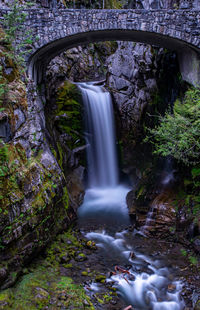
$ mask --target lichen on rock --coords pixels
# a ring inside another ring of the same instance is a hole
[[[63,172],[46,141],[44,123],[44,113],[42,105],[35,88],[31,82],[22,81],[17,64],[14,64],[12,58],[12,51],[1,41],[0,55],[1,73],[1,80],[4,86],[4,90],[1,94],[0,119],[0,133],[1,137],[0,146],[0,224],[1,237],[0,242],[1,251],[0,255],[1,261],[0,286],[4,288],[14,284],[21,272],[22,267],[52,239],[55,234],[66,227],[75,215],[74,211],[70,205],[68,191],[64,173]]]

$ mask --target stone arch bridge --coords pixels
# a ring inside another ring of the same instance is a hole
[[[90,10],[84,9],[80,10],[64,9],[59,10],[39,9],[30,9],[26,11],[27,17],[25,23],[26,29],[31,29],[33,36],[32,50],[26,58],[29,74],[38,84],[42,81],[47,65],[51,59],[63,51],[72,47],[97,41],[111,40],[130,41],[140,42],[163,47],[176,51],[178,55],[180,67],[183,79],[194,85],[200,84],[200,10],[124,10]],[[0,10],[0,16],[2,19],[7,10]],[[20,36],[18,40],[22,40]]]

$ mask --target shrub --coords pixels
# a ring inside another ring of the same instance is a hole
[[[163,156],[173,156],[178,162],[182,162],[186,165],[197,165],[200,161],[200,89],[196,88],[190,88],[186,93],[182,101],[178,99],[174,102],[173,113],[167,111],[163,117],[161,115],[159,118],[159,125],[152,129],[147,129],[148,134],[144,141],[149,141],[154,145],[155,149],[154,153],[159,154]]]

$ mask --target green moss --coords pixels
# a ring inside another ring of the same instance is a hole
[[[73,283],[72,279],[68,277],[63,276],[59,276],[58,272],[52,271],[52,269],[47,268],[41,267],[37,267],[35,271],[29,274],[24,276],[22,280],[16,288],[7,290],[0,295],[0,310],[2,304],[5,307],[1,309],[24,310],[30,310],[43,309],[48,306],[50,306],[49,302],[52,297],[64,307],[68,308],[73,307],[73,309],[85,309],[84,302],[86,300],[88,304],[88,309],[94,309],[94,308],[89,298],[86,294],[82,286]],[[65,298],[61,299],[62,294]],[[12,295],[15,298],[11,298]]]
[[[103,275],[100,274],[96,276],[95,279],[96,282],[104,283],[106,281],[106,277],[107,276]]]
[[[63,168],[63,151],[59,142],[57,142],[57,147],[59,156],[58,161],[60,167]]]
[[[159,91],[156,90],[154,94],[152,96],[152,102],[151,100],[150,105],[154,105],[157,106],[161,104],[162,102],[162,98],[159,92]],[[155,106],[155,111],[157,111],[156,108]]]
[[[65,264],[64,267],[67,268],[72,268],[73,266],[71,263],[69,264]]]
[[[75,232],[70,229],[68,231],[58,236],[54,243],[45,251],[47,256],[45,260],[40,260],[34,263],[29,269],[29,273],[27,275],[27,270],[19,283],[13,288],[4,291],[0,293],[0,303],[0,309],[13,310],[27,310],[45,309],[46,307],[49,309],[56,309],[60,306],[66,309],[75,309],[79,310],[83,309],[94,310],[94,308],[82,285],[75,284],[70,277],[60,275],[60,271],[59,258],[65,253],[72,253],[73,257],[77,255],[82,247],[81,243],[78,239]],[[63,264],[63,268],[72,268],[73,264]],[[52,306],[52,299],[56,302]],[[5,306],[1,309],[1,305]]]
[[[62,257],[66,255],[67,252],[67,260],[69,261],[74,258],[78,255],[83,246],[77,238],[75,233],[71,231],[71,229],[68,230],[68,231],[58,236],[57,238],[47,250],[47,260],[49,264],[54,265],[58,265],[60,260],[62,260]],[[70,264],[64,264],[63,266],[66,268],[70,268],[73,266]],[[59,255],[59,259],[58,258]]]
[[[7,143],[3,143],[1,140],[0,145],[0,205],[2,209],[6,209],[10,204],[18,202],[23,199],[24,195],[23,191],[18,181],[18,176],[19,172],[23,169],[26,164],[26,159],[22,147],[18,144],[14,145]]]
[[[81,97],[76,85],[69,82],[70,81],[65,81],[64,85],[60,88],[58,92],[58,96],[56,101],[57,105],[57,109],[56,114],[58,116],[58,120],[56,121],[56,125],[59,131],[67,133],[69,136],[67,143],[72,150],[75,146],[79,146],[85,143],[82,134],[82,110],[80,102],[81,101]],[[61,149],[59,149],[59,145],[57,145],[59,153],[60,159],[62,161]],[[59,164],[62,165],[61,161]]]
[[[136,194],[138,200],[144,193],[145,189],[144,185],[143,184],[139,189]]]
[[[63,194],[62,198],[65,209],[67,210],[69,206],[69,198],[68,191],[66,187],[64,187],[63,190]]]
[[[107,302],[108,302],[113,299],[112,298],[111,296],[106,294],[106,295],[103,296],[104,300]]]
[[[87,241],[86,244],[87,248],[94,250],[98,249],[97,248],[95,242],[91,240]]]
[[[13,296],[10,291],[3,291],[1,292],[0,293],[0,309],[5,310],[5,309],[9,309],[12,304]]]

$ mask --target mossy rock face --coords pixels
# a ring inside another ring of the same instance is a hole
[[[5,63],[4,61],[3,74],[5,78],[6,78],[9,83],[14,81],[18,76],[19,78],[19,73],[16,66],[10,58],[6,58]]]
[[[45,247],[60,230],[66,229],[76,215],[72,205],[72,199],[69,194],[67,182],[62,167],[67,168],[64,163],[69,164],[65,160],[68,155],[68,149],[62,150],[62,144],[56,139],[56,144],[51,146],[51,151],[43,131],[42,108],[36,99],[37,91],[31,81],[26,84],[20,78],[24,71],[14,62],[15,58],[8,44],[5,44],[1,27],[0,29],[0,95],[0,110],[0,128],[2,123],[6,123],[9,128],[9,133],[0,142],[0,229],[1,233],[0,240],[0,287],[5,288],[15,283],[24,266],[35,255]],[[79,121],[75,118],[80,115],[79,110],[80,106],[77,100],[75,86],[67,84],[63,90],[59,90],[59,102],[57,106],[58,127],[59,133],[70,136],[68,130],[74,130],[68,144],[77,147],[79,136]],[[63,114],[68,113],[69,118],[65,121]],[[68,175],[68,169],[65,174]]]
[[[9,138],[5,137],[4,141],[0,140],[0,228],[1,232],[0,245],[0,266],[1,270],[6,270],[5,274],[0,273],[0,286],[8,286],[15,283],[21,271],[21,266],[35,254],[45,246],[57,232],[67,226],[75,214],[73,210],[69,208],[69,197],[64,176],[55,159],[44,143],[37,149],[31,148],[23,141],[31,141],[32,144],[36,145],[37,135],[37,127],[30,137],[26,137],[29,130],[30,123],[26,123],[29,116],[27,106],[33,104],[34,98],[35,90],[30,87],[28,95],[29,101],[28,103],[25,83],[20,80],[19,68],[13,61],[14,58],[8,56],[12,51],[8,51],[8,45],[0,46],[0,62],[1,68],[0,77],[1,85],[4,83],[5,92],[0,99],[0,120],[5,119],[8,124],[10,129]],[[13,142],[12,138],[20,128],[20,138]],[[41,140],[38,145],[42,144]],[[13,277],[14,273],[17,277]],[[18,118],[22,116],[21,120]]]
[[[41,309],[49,304],[50,295],[49,294],[45,289],[38,287],[35,288],[35,293],[36,295],[34,297],[34,302],[39,310],[40,309]]]
[[[11,307],[12,303],[12,295],[9,293],[11,292],[5,291],[1,292],[0,293],[0,309],[9,309]]]
[[[54,243],[47,248],[46,251],[45,259],[40,259],[27,268],[29,270],[24,270],[24,274],[15,287],[0,292],[0,309],[13,310],[27,310],[46,309],[46,307],[53,310],[59,308],[66,309],[75,309],[79,310],[84,309],[93,310],[95,309],[90,299],[86,294],[82,285],[74,283],[71,277],[62,275],[60,271],[60,267],[65,268],[65,270],[72,268],[72,264],[60,265],[60,257],[62,258],[65,252],[66,253],[74,252],[73,256],[77,256],[82,248],[82,241],[78,239],[77,234],[70,229],[68,231],[60,235],[58,235]]]
[[[69,82],[70,81],[65,81],[63,85],[58,90],[58,94],[56,102],[57,108],[55,120],[55,124],[59,131],[68,135],[67,144],[70,149],[83,145],[85,142],[83,138],[82,117],[82,107],[80,103],[81,99],[80,91],[76,85]]]
[[[116,50],[118,46],[117,42],[113,41],[106,41],[104,42],[100,42],[94,43],[94,48],[99,52],[97,53],[104,56],[108,56],[114,53]]]
[[[4,286],[4,283],[8,277],[7,285],[12,284],[17,280],[9,276],[10,267],[15,270],[17,275],[20,270],[19,266],[23,264],[34,253],[42,249],[57,232],[65,227],[69,224],[70,218],[74,218],[74,211],[69,209],[69,200],[68,191],[64,182],[64,176],[58,174],[54,167],[50,167],[46,168],[42,163],[43,153],[41,152],[36,156],[28,159],[22,145],[18,144],[6,143],[1,142],[0,147],[0,162],[1,166],[0,171],[0,227],[1,231],[0,246],[1,251],[0,255],[1,261],[0,268],[4,268],[4,258],[6,252],[6,262],[9,266],[6,270],[6,276],[0,274],[1,285]],[[27,209],[27,202],[29,206]]]

